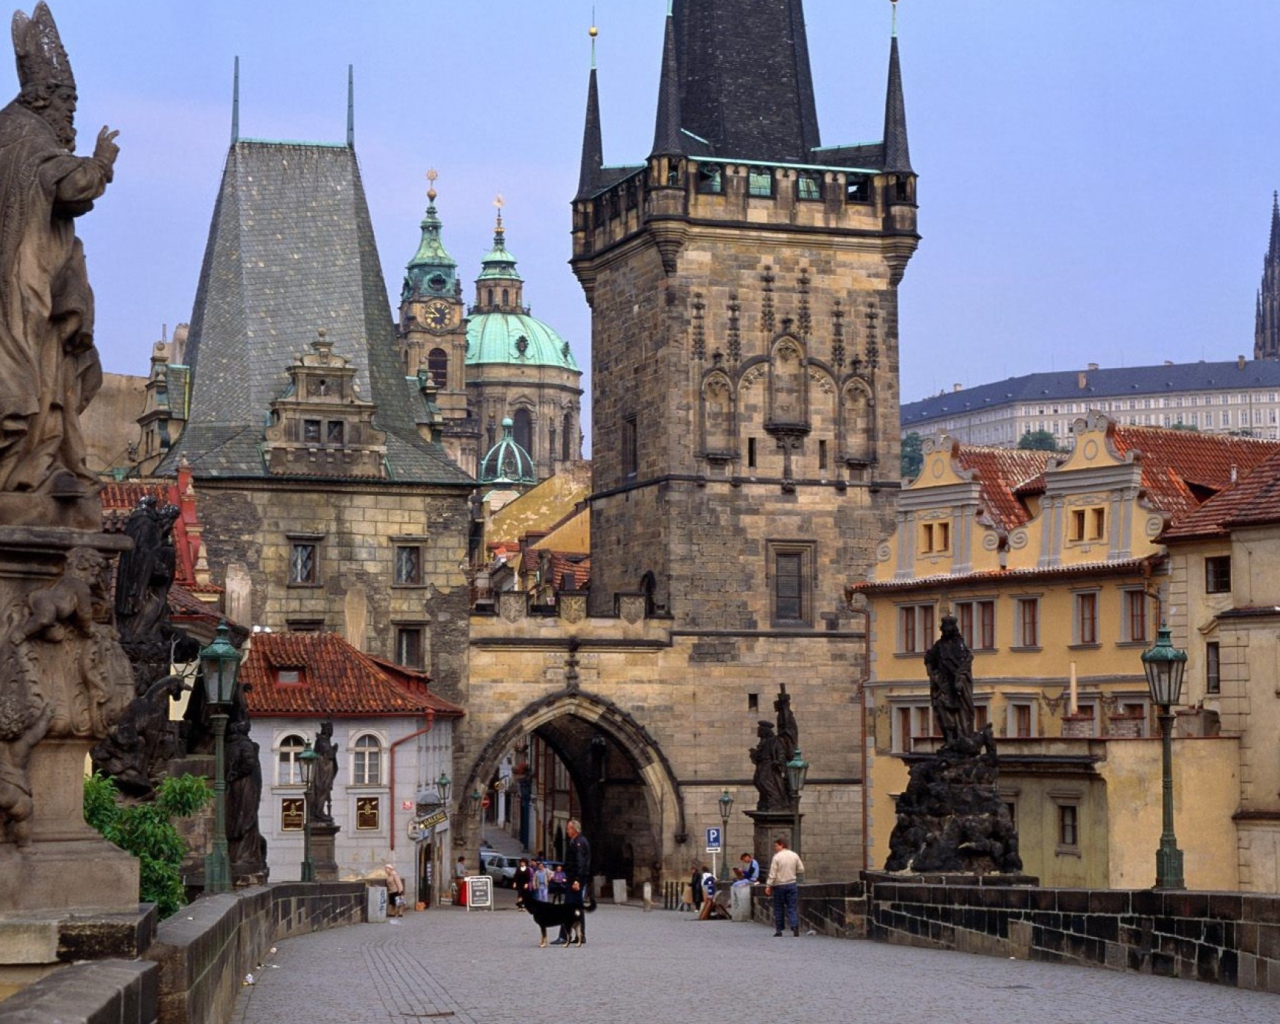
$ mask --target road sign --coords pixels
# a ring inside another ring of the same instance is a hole
[[[710,827],[706,829],[706,853],[717,853],[721,852],[722,846],[721,828],[717,827]]]
[[[490,797],[486,796],[482,798],[481,805],[482,808],[487,809],[490,805]]]

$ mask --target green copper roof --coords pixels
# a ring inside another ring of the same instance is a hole
[[[443,246],[440,235],[442,223],[438,216],[433,201],[428,207],[421,225],[422,236],[418,250],[407,266],[401,301],[426,295],[452,295],[455,287],[457,263],[449,255]]]
[[[501,363],[552,366],[574,371],[579,370],[568,344],[551,327],[527,314],[491,312],[470,315],[467,333],[467,364]]]
[[[494,237],[493,249],[482,258],[482,271],[477,280],[493,279],[514,280],[522,280],[516,269],[516,258],[505,249],[504,229],[499,215]]]
[[[481,484],[505,483],[522,484],[537,484],[536,470],[529,454],[513,439],[513,422],[509,417],[502,420],[503,437],[486,455],[480,465],[478,479]]]

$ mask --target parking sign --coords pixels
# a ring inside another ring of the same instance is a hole
[[[706,853],[719,853],[722,847],[721,828],[717,827],[710,827],[706,829]]]

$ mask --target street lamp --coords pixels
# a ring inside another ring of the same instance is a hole
[[[432,859],[432,877],[434,881],[434,894],[431,906],[440,907],[442,876],[446,870],[450,870],[450,866],[445,864],[444,852],[435,841],[437,830],[434,825],[431,830],[430,843],[431,848],[430,855]],[[436,790],[445,814],[449,814],[451,790],[451,780],[447,773],[442,771],[435,783]]]
[[[314,866],[311,856],[312,821],[311,814],[311,783],[315,763],[320,757],[309,739],[305,741],[304,749],[298,756],[304,789],[304,854],[301,866],[301,881],[306,882],[314,882]]]
[[[728,872],[729,848],[727,841],[727,828],[734,801],[726,787],[718,800],[722,821],[721,843],[724,854],[720,872],[720,881],[728,881]]]
[[[451,781],[449,777],[446,773],[442,772],[440,776],[436,781],[435,785],[442,805],[447,809],[449,803],[451,791]]]
[[[1155,645],[1141,655],[1152,702],[1158,706],[1162,737],[1163,825],[1157,857],[1155,889],[1185,889],[1183,873],[1183,853],[1177,848],[1174,830],[1172,764],[1172,734],[1175,718],[1171,708],[1180,702],[1180,693],[1187,660],[1187,652],[1172,647],[1169,627],[1161,625]]]
[[[212,851],[205,858],[205,890],[213,893],[230,891],[232,885],[226,830],[226,784],[224,766],[224,745],[229,712],[234,699],[240,660],[240,654],[230,642],[226,620],[219,623],[214,641],[199,652],[206,699],[214,726],[215,738],[215,827]]]
[[[483,862],[482,858],[484,843],[484,824],[482,806],[483,794],[480,789],[476,787],[470,795],[470,799],[473,813],[478,820],[479,830],[479,843],[476,870],[476,875],[483,874]]]
[[[801,852],[801,820],[799,810],[801,794],[806,780],[809,763],[802,759],[801,752],[797,747],[793,758],[786,765],[787,783],[792,802],[793,814],[793,847],[798,856]]]

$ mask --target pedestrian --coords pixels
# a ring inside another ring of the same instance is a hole
[[[759,864],[750,852],[742,852],[740,859],[741,866],[734,868],[735,879],[734,886],[751,885],[759,881]]]
[[[799,937],[798,892],[798,877],[805,872],[800,856],[789,849],[786,838],[778,837],[774,843],[774,853],[770,863],[765,892],[766,896],[772,896],[775,925],[775,938],[783,934],[784,922],[790,925],[793,936]]]
[[[469,873],[466,866],[464,856],[459,856],[456,863],[454,872],[457,895],[455,902],[456,905],[467,905],[467,885],[466,880]]]
[[[550,873],[544,861],[538,859],[533,862],[533,875],[532,882],[535,898],[542,902],[548,902],[549,898]]]
[[[701,882],[702,867],[700,863],[695,861],[692,866],[692,871],[689,883],[692,897],[693,911],[700,914],[703,897],[703,890]]]
[[[565,827],[569,838],[564,875],[566,880],[565,905],[583,907],[584,912],[579,919],[579,934],[580,944],[585,945],[585,905],[590,894],[591,876],[591,854],[589,842],[581,831],[581,825],[577,819],[570,819]],[[570,931],[568,925],[563,925],[558,938],[551,944],[563,945],[568,942]]]
[[[403,917],[405,902],[405,884],[392,863],[386,863],[385,868],[385,873],[388,902],[388,915],[396,917]]]
[[[566,876],[561,863],[557,863],[551,877],[550,884],[550,891],[552,902],[556,904],[560,904],[564,901],[564,896],[567,884]]]
[[[525,897],[529,896],[532,883],[532,874],[527,858],[521,857],[514,875],[513,884],[517,897],[516,906],[522,909]]]
[[[701,865],[700,886],[702,893],[701,907],[698,918],[700,920],[709,920],[715,903],[716,888],[715,877],[705,864]]]

